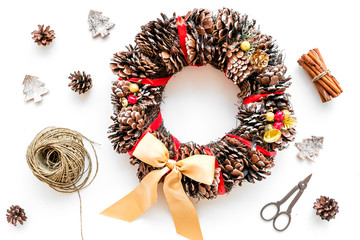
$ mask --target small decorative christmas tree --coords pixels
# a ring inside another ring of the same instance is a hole
[[[115,24],[110,22],[108,17],[102,15],[102,12],[97,11],[93,10],[90,10],[88,17],[89,26],[89,30],[92,32],[92,36],[93,38],[99,35],[100,33],[101,37],[105,37],[110,34],[108,30],[112,28]]]
[[[25,95],[25,101],[29,101],[33,99],[35,101],[33,102],[38,102],[42,101],[42,95],[46,94],[48,91],[44,86],[45,84],[39,80],[38,81],[39,78],[34,76],[28,75],[26,75],[23,82],[24,87],[23,92]]]

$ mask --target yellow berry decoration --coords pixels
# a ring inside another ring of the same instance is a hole
[[[275,115],[274,114],[273,112],[267,112],[266,115],[266,120],[270,122],[273,122],[274,120]]]
[[[139,89],[139,88],[138,84],[134,83],[131,83],[129,87],[131,93],[136,93]]]
[[[249,41],[242,41],[240,47],[242,51],[248,51],[249,50],[251,46]]]
[[[127,107],[128,105],[128,100],[127,99],[123,99],[121,102],[123,107]]]

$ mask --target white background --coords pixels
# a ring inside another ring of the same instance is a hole
[[[98,176],[90,187],[82,191],[85,239],[182,239],[175,231],[169,211],[161,190],[158,202],[140,218],[131,224],[102,216],[98,213],[137,186],[136,169],[128,163],[128,156],[116,154],[107,138],[107,130],[111,122],[112,107],[110,103],[111,81],[116,79],[108,67],[113,53],[124,50],[126,45],[132,43],[141,26],[160,16],[160,11],[170,15],[175,11],[182,16],[195,7],[207,8],[214,11],[225,6],[247,13],[258,21],[263,32],[272,35],[285,52],[288,72],[293,78],[293,84],[289,91],[293,96],[292,101],[299,122],[297,141],[312,135],[325,136],[324,148],[314,163],[297,159],[294,143],[285,151],[279,153],[271,175],[266,180],[236,188],[229,194],[212,201],[203,200],[195,203],[205,239],[314,239],[318,238],[335,239],[343,237],[345,233],[356,236],[358,227],[360,189],[359,152],[359,119],[358,96],[360,87],[358,69],[359,53],[359,16],[355,1],[219,1],[61,1],[42,1],[33,0],[29,1],[1,1],[0,74],[1,83],[0,168],[0,239],[80,239],[79,224],[79,202],[76,194],[63,194],[56,192],[35,178],[26,164],[25,156],[27,147],[38,132],[48,126],[67,127],[78,131],[102,145],[97,147],[100,165]],[[165,102],[162,106],[165,122],[169,130],[182,141],[192,140],[201,144],[215,140],[236,125],[236,87],[219,72],[209,67],[189,68],[179,74],[167,85]],[[327,64],[339,81],[344,90],[343,95],[323,105],[306,72],[298,66],[296,60],[313,47],[319,47]],[[298,181],[313,173],[309,186],[293,210],[290,228],[282,233],[275,232],[271,223],[260,220],[259,212],[263,205],[271,201],[281,199]],[[25,74],[38,76],[50,91],[40,104],[23,102],[22,83]],[[100,10],[116,24],[107,38],[92,38],[88,29],[87,16],[90,9]],[[321,221],[312,208],[314,200],[321,195],[327,195],[339,201],[340,213],[331,222]],[[76,70],[83,70],[92,75],[94,87],[85,95],[81,97],[67,87],[69,74]],[[30,34],[38,24],[50,25],[56,32],[56,40],[46,48],[34,44]],[[15,227],[7,223],[5,217],[6,209],[13,204],[18,204],[25,208],[29,220],[22,226]]]

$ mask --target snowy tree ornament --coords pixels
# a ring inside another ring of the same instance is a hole
[[[44,86],[46,85],[44,83],[40,81],[38,77],[29,75],[26,75],[23,82],[24,87],[23,92],[25,95],[25,101],[29,101],[33,99],[35,103],[36,102],[41,102],[42,100],[42,95],[43,95],[49,92],[48,91]]]
[[[115,24],[111,22],[109,22],[109,18],[105,16],[102,15],[102,12],[93,10],[90,10],[88,17],[89,27],[89,29],[92,33],[92,37],[94,38],[99,35],[103,38],[110,34],[108,30],[112,28]]]

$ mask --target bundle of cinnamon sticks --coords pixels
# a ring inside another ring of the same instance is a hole
[[[298,61],[299,65],[303,67],[309,74],[313,79],[313,81],[319,93],[321,99],[323,103],[329,101],[334,98],[340,95],[343,91],[335,77],[331,75],[325,64],[323,59],[318,49],[317,48],[310,50],[307,54],[303,54]]]

